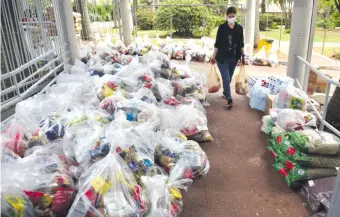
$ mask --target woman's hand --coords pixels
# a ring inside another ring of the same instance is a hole
[[[210,61],[210,62],[212,65],[216,63],[216,60],[214,56],[213,56]]]
[[[243,54],[241,57],[241,61],[242,65],[245,65],[245,56]]]

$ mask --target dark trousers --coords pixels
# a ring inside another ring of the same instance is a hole
[[[231,95],[231,91],[230,84],[232,80],[233,75],[237,64],[237,59],[235,58],[226,58],[223,63],[218,61],[217,60],[217,65],[221,74],[223,85],[224,92],[223,93],[227,100],[231,100],[232,99]]]

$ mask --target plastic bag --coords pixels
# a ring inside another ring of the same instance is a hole
[[[185,182],[189,182],[189,180],[182,180],[179,182],[174,182],[164,175],[157,175],[152,177],[144,176],[141,178],[143,186],[145,189],[149,198],[151,204],[150,209],[148,216],[151,217],[179,217],[183,206],[182,197],[181,191],[177,188],[183,188],[181,182]]]
[[[219,91],[221,87],[221,82],[217,72],[216,67],[215,65],[212,65],[211,68],[209,75],[208,82],[208,92],[211,93],[215,93]]]
[[[70,217],[77,217],[94,216],[99,217],[112,216],[120,216],[124,217],[133,216],[143,216],[149,208],[149,201],[142,187],[137,184],[129,168],[119,155],[110,153],[110,154],[100,161],[90,167],[81,177],[79,181],[79,189],[78,194],[67,216]]]
[[[250,97],[249,106],[254,109],[262,111],[265,111],[267,95],[270,94],[270,90],[261,86],[261,85],[257,82],[252,88],[250,91]]]
[[[310,128],[314,129],[317,127],[316,124],[316,118],[313,114],[299,110],[289,109],[270,109],[270,116],[274,119],[275,123],[285,130],[288,131],[296,131]]]
[[[334,135],[326,132],[318,131],[308,129],[300,131],[291,133],[280,134],[276,138],[277,142],[281,144],[282,143],[286,143],[303,152],[308,153],[320,154],[331,155],[340,155],[340,139]]]
[[[21,189],[16,188],[12,188],[8,186],[2,186],[1,189],[1,216],[30,217],[35,217],[34,209],[32,204],[30,200],[28,198],[21,190]]]
[[[285,181],[289,187],[292,187],[297,186],[297,183],[304,180],[308,180],[312,179],[328,177],[335,176],[337,175],[337,170],[334,168],[310,168],[297,166],[292,169],[288,172],[287,172],[282,164],[277,163],[273,165],[276,171],[277,171],[283,176]]]
[[[160,130],[173,129],[178,130],[185,134],[188,138],[198,142],[207,142],[212,141],[212,137],[208,131],[207,122],[207,118],[204,113],[199,110],[188,105],[181,105],[173,109],[161,109],[161,113],[162,121],[160,126]]]
[[[174,89],[170,81],[162,78],[158,78],[157,77],[156,82],[152,87],[152,93],[153,91],[155,98],[156,96],[157,101],[161,101],[169,97],[174,96]]]
[[[261,131],[269,135],[271,134],[273,126],[274,126],[274,123],[271,118],[270,115],[266,115],[262,117],[262,122]]]
[[[276,95],[273,106],[275,108],[286,108],[297,109],[305,111],[307,106],[308,96],[303,90],[293,87],[295,86],[289,85],[286,90],[281,91],[278,95]]]
[[[186,141],[182,142],[179,140],[176,141],[175,139],[163,134],[164,135],[160,134],[159,144],[156,148],[155,159],[158,164],[163,167],[166,172],[168,172],[171,180],[191,179],[195,179],[208,173],[210,166],[208,159],[205,153],[201,148],[197,142],[191,141]]]
[[[330,206],[332,194],[334,187],[336,183],[336,178],[335,176],[333,177],[329,177],[311,180],[310,182],[306,182],[302,184],[301,188],[298,191],[299,195],[301,195],[309,205],[309,208],[314,212],[316,212],[322,209],[328,211],[328,210]]]
[[[236,93],[240,95],[245,95],[249,92],[248,87],[248,77],[245,71],[245,67],[241,65],[239,73],[236,77],[236,81],[235,88]]]
[[[200,77],[189,77],[191,78],[182,79],[178,81],[173,82],[173,85],[175,89],[175,95],[177,98],[188,97],[193,97],[201,101],[204,101],[205,99],[205,95],[203,89],[202,81]]]
[[[114,116],[115,120],[112,122],[118,127],[123,128],[129,128],[133,127],[143,129],[147,129],[153,131],[157,130],[160,124],[161,118],[158,110],[156,106],[139,100],[132,99],[130,100],[126,100],[120,101],[115,104],[115,111]]]

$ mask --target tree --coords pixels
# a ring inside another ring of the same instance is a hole
[[[262,0],[261,5],[261,12],[264,13],[266,12],[266,0]]]
[[[281,9],[284,14],[285,24],[286,29],[290,29],[291,23],[292,13],[292,9],[294,0],[269,0],[268,3],[272,3],[272,2],[278,5]]]
[[[172,21],[172,30],[175,30],[175,35],[187,37],[192,37],[196,33],[203,30],[202,25],[203,21],[206,20],[206,26],[205,30],[207,36],[214,27],[214,22],[209,8],[202,7],[180,6],[174,6],[172,7],[160,7],[157,13],[157,23],[159,28],[163,30],[170,30],[170,21]],[[200,4],[200,1],[196,0],[168,0],[163,3],[166,4]]]
[[[340,0],[334,0],[335,7],[336,7],[339,13],[340,13]]]
[[[77,4],[78,6],[79,12],[81,15],[82,21],[81,19],[82,29],[82,34],[81,32],[82,39],[87,40],[91,39],[91,29],[89,16],[88,9],[88,5],[87,0],[77,0]]]

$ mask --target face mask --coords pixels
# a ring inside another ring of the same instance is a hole
[[[227,18],[228,24],[234,24],[236,20],[236,17],[232,18]]]

